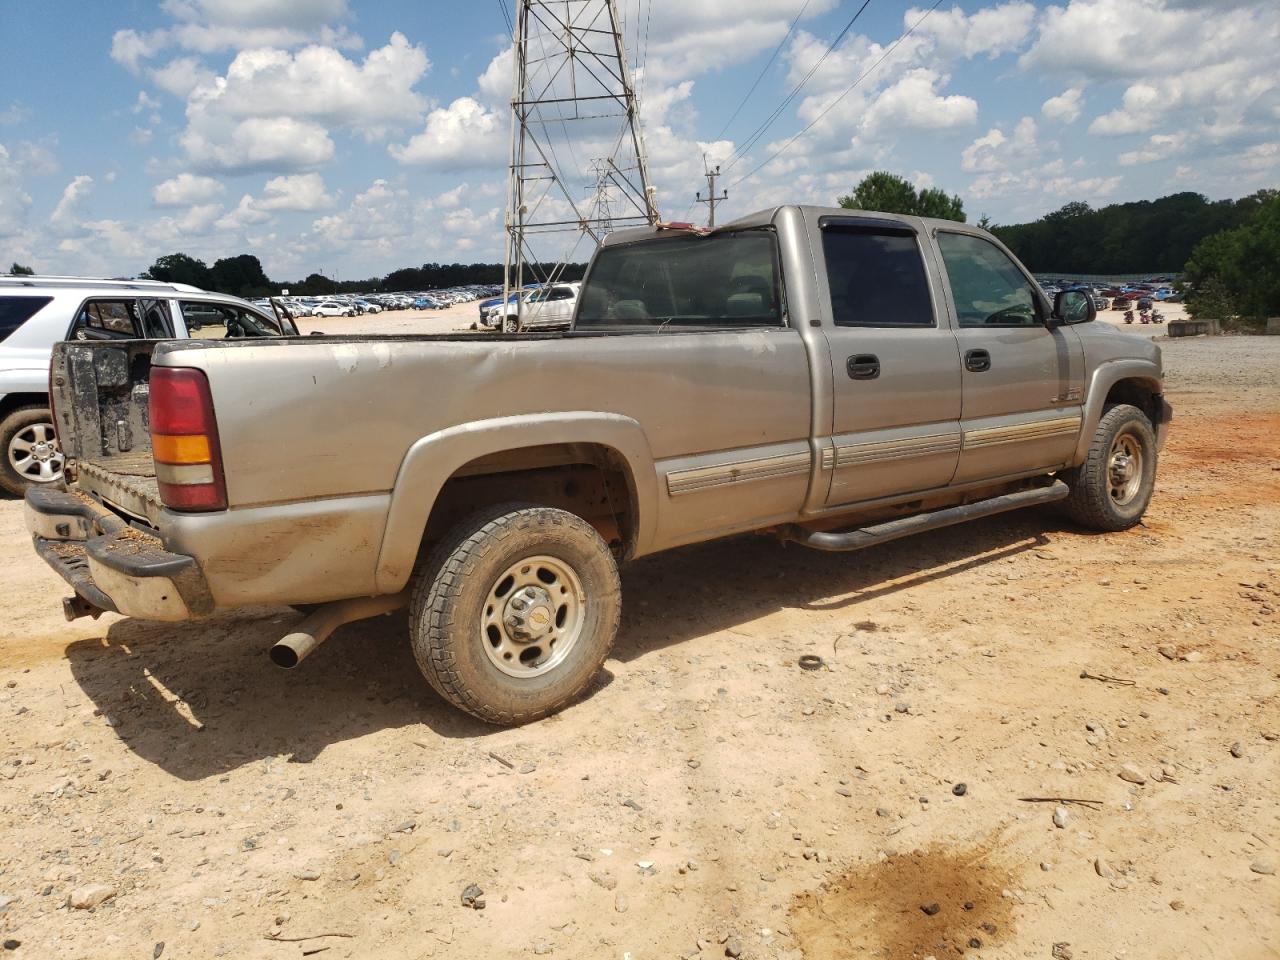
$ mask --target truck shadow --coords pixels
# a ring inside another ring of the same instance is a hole
[[[295,763],[311,763],[327,746],[390,729],[425,725],[424,737],[480,739],[499,730],[455,710],[435,695],[419,672],[407,642],[407,618],[404,612],[344,626],[297,670],[285,673],[269,662],[266,651],[299,616],[285,608],[256,608],[192,623],[165,624],[126,619],[111,624],[105,638],[73,642],[65,652],[76,680],[133,753],[184,780],[200,780],[270,757],[287,756]],[[623,572],[624,619],[613,656],[623,661],[760,618],[783,608],[856,610],[859,601],[907,589],[1045,544],[1044,532],[1062,528],[1050,511],[1025,511],[885,545],[853,557],[818,553],[758,536],[687,547],[630,564]],[[591,694],[609,684],[607,670]]]

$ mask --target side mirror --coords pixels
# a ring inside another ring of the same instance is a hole
[[[1093,321],[1096,317],[1096,310],[1092,297],[1088,294],[1078,290],[1059,291],[1055,294],[1052,315],[1052,320],[1060,324],[1073,324]]]

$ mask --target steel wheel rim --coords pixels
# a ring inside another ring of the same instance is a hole
[[[1108,459],[1108,477],[1110,498],[1118,506],[1126,506],[1135,500],[1141,488],[1143,471],[1143,452],[1138,438],[1130,432],[1123,432],[1113,440]]]
[[[515,561],[495,579],[486,594],[480,624],[480,642],[491,663],[504,674],[518,679],[532,679],[552,672],[568,657],[583,631],[586,607],[586,597],[578,574],[567,562],[555,557],[539,555]]]
[[[8,444],[8,455],[11,468],[26,481],[36,483],[50,483],[62,478],[64,459],[52,422],[42,422],[29,425],[17,431]]]

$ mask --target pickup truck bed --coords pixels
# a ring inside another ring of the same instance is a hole
[[[589,685],[619,623],[616,563],[680,545],[750,531],[768,531],[821,549],[851,549],[1015,506],[1061,499],[1071,516],[1096,529],[1122,530],[1138,522],[1152,494],[1157,455],[1170,419],[1155,345],[1092,323],[1092,304],[1064,292],[1051,304],[1018,263],[986,232],[959,224],[841,210],[782,206],[708,233],[661,230],[624,231],[609,238],[587,270],[572,331],[562,334],[296,338],[250,342],[66,343],[55,348],[52,376],[55,413],[75,502],[29,495],[28,516],[38,550],[68,578],[84,605],[158,619],[184,619],[249,604],[326,604],[287,638],[279,662],[297,663],[341,621],[409,603],[414,648],[428,681],[455,704],[493,722],[522,722],[558,709]],[[67,575],[77,549],[89,578]]]

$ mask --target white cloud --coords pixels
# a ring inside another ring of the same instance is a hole
[[[208,202],[217,199],[225,190],[224,184],[211,177],[182,173],[153,187],[153,202],[159,207],[179,207]]]
[[[1156,134],[1149,138],[1145,147],[1137,150],[1121,153],[1118,158],[1119,165],[1130,166],[1149,163],[1165,159],[1174,154],[1185,141],[1185,137],[1178,134]]]
[[[221,229],[239,229],[245,226],[268,221],[274,212],[318,211],[334,206],[335,198],[328,193],[323,178],[317,173],[275,177],[267,181],[259,198],[247,194],[243,196],[235,209],[218,220],[216,225]]]
[[[947,78],[930,69],[918,67],[884,90],[866,114],[865,127],[871,131],[886,128],[909,128],[927,130],[938,130],[969,125],[977,121],[978,104],[972,98],[960,95],[941,96],[936,88],[947,83]]]
[[[115,32],[112,38],[110,53],[111,58],[135,74],[141,71],[141,61],[151,58],[167,45],[169,36],[163,31],[156,31],[141,33],[132,29],[123,29]]]
[[[921,22],[917,30],[922,35],[932,37],[942,56],[962,56],[968,58],[983,54],[991,58],[1019,49],[1029,35],[1036,13],[1033,3],[1015,1],[981,9],[968,17],[957,5],[948,10],[937,10]],[[904,26],[909,26],[921,20],[926,11],[912,7],[903,16]]]
[[[201,54],[210,54],[226,50],[265,47],[292,47],[311,42],[332,46],[358,48],[362,42],[342,24],[334,22],[350,19],[350,11],[346,0],[188,0],[165,0],[160,7],[176,21],[172,26],[143,32],[132,29],[117,30],[112,39],[111,57],[134,73],[141,73],[145,61],[174,46]]]
[[[1274,175],[1280,167],[1280,143],[1274,142],[1267,142],[1254,145],[1245,150],[1238,159],[1239,165],[1244,168]]]
[[[414,122],[425,106],[425,99],[412,89],[430,67],[425,51],[397,31],[385,46],[369,53],[361,64],[349,59],[336,49],[312,45],[294,54],[280,49],[252,49],[239,52],[228,68],[225,76],[195,89],[188,110],[190,116],[237,118],[281,115],[370,132]]]
[[[276,177],[267,181],[258,204],[259,209],[274,211],[314,211],[331,207],[335,201],[327,192],[323,178],[316,173]]]
[[[19,166],[12,158],[4,145],[0,143],[0,237],[8,238],[16,235],[25,224],[27,212],[31,204],[31,197],[25,191]]]
[[[1061,94],[1048,99],[1042,104],[1041,112],[1048,119],[1061,121],[1065,123],[1072,123],[1079,118],[1081,112],[1083,99],[1083,90],[1077,86],[1066,90]]]
[[[16,125],[26,121],[31,115],[30,109],[16,101],[12,101],[7,107],[0,111],[0,126],[9,125]]]
[[[134,104],[131,108],[131,112],[136,115],[145,111],[157,109],[160,105],[158,101],[153,98],[144,90],[139,92]]]
[[[167,12],[181,20],[200,21],[243,27],[289,27],[299,29],[315,29],[350,16],[348,0],[165,0],[161,5]]]
[[[309,46],[296,53],[270,48],[255,48],[238,53],[223,76],[199,81],[190,93],[187,106],[187,127],[179,139],[192,166],[205,171],[246,172],[292,172],[311,169],[330,161],[335,151],[330,129],[345,128],[373,137],[415,121],[426,102],[413,88],[430,66],[424,51],[396,32],[384,47],[372,51],[359,64],[331,47]]]
[[[431,111],[427,118],[425,128],[403,145],[391,144],[388,149],[393,158],[403,164],[422,164],[441,170],[455,170],[473,166],[494,166],[503,164],[509,130],[507,117],[488,109],[472,97],[460,97],[447,107]]]
[[[1037,128],[1034,119],[1028,116],[1020,119],[1012,134],[1007,136],[1002,130],[994,127],[963,150],[961,154],[961,169],[967,172],[990,172],[1016,167],[1024,167],[1038,157]]]
[[[1170,2],[1166,0],[1071,0],[1064,6],[1049,6],[1042,15],[1036,42],[1019,61],[1026,70],[1087,78],[1095,84],[1115,79],[1127,83],[1118,106],[1092,119],[1090,133],[1107,136],[1125,136],[1167,129],[1195,131],[1192,138],[1207,148],[1232,141],[1264,140],[1276,131],[1280,98],[1280,7],[1272,2]]]
[[[59,167],[56,152],[58,141],[57,135],[51,135],[36,141],[21,141],[14,148],[13,159],[26,175],[40,176],[55,173]]]
[[[332,159],[336,147],[325,129],[318,124],[284,117],[246,119],[231,127],[229,134],[219,135],[217,139],[189,127],[179,140],[196,169],[212,172],[235,173],[263,172],[283,170],[303,170],[320,166]]]
[[[81,208],[84,200],[93,189],[94,181],[92,177],[87,175],[78,175],[71,180],[64,189],[60,199],[49,219],[50,226],[59,236],[76,236],[84,233],[84,214]]]
[[[185,56],[173,59],[162,67],[150,69],[146,73],[158,87],[176,97],[184,99],[199,87],[213,83],[216,77],[213,71],[202,65],[196,58]]]

